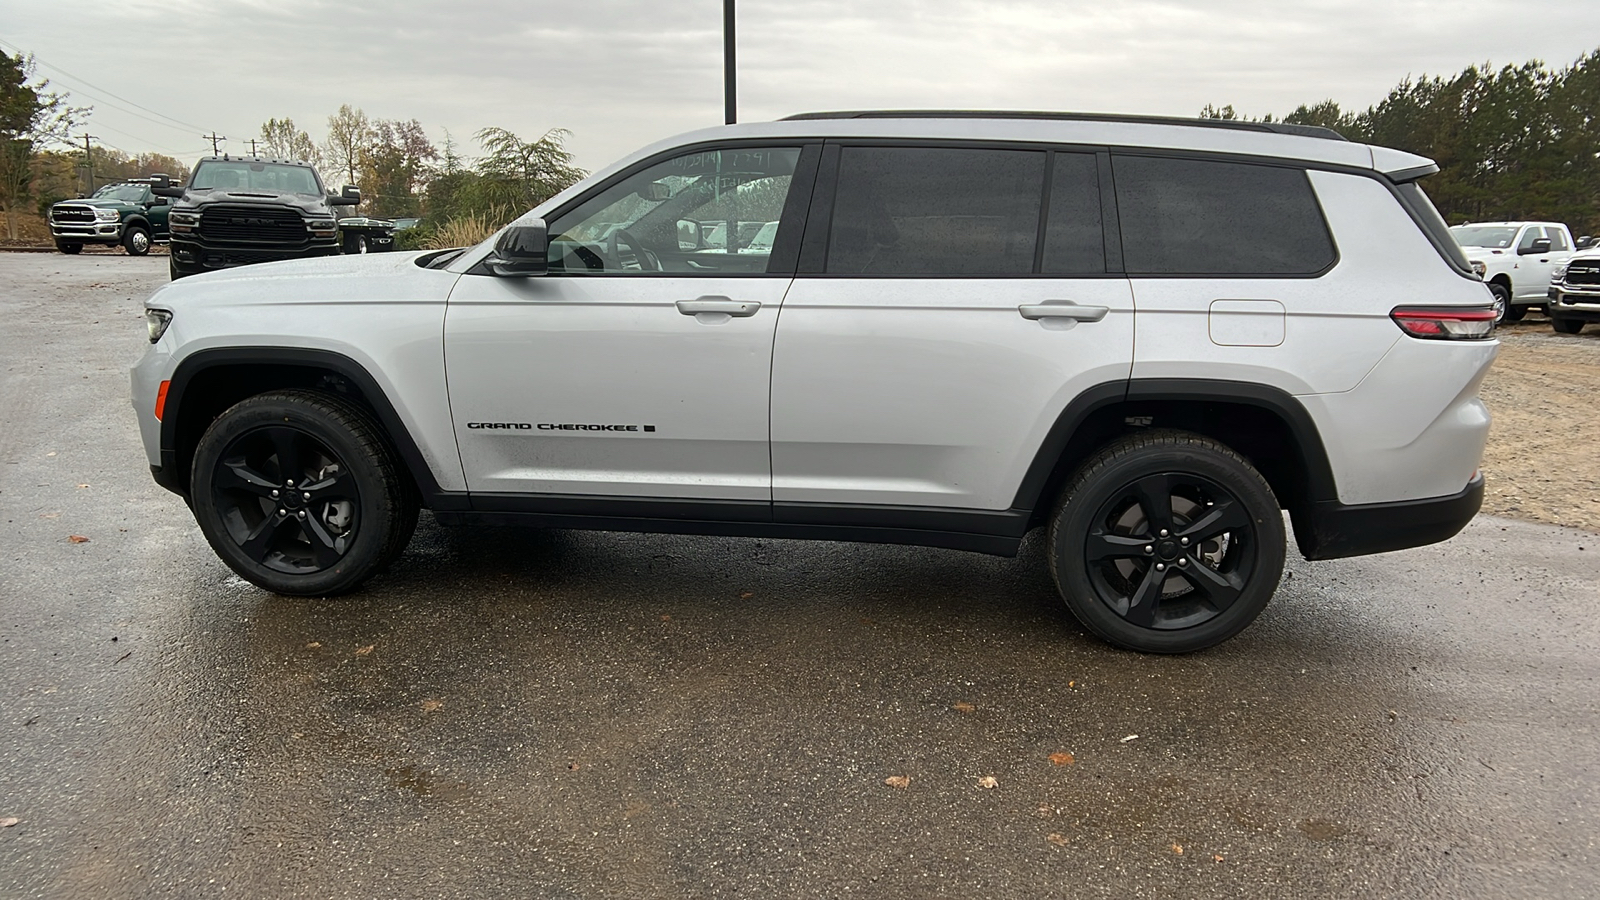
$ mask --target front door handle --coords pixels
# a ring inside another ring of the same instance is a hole
[[[1033,320],[1056,318],[1064,318],[1082,322],[1098,322],[1105,318],[1109,311],[1109,307],[1079,305],[1071,301],[1059,300],[1035,304],[1024,304],[1017,308],[1023,318]]]
[[[681,300],[676,302],[675,306],[681,314],[693,316],[704,313],[719,313],[734,317],[751,317],[761,308],[761,303],[754,301],[736,301],[723,296],[703,296],[692,300]]]

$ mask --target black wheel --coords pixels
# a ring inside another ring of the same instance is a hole
[[[1517,322],[1522,320],[1526,315],[1529,308],[1525,306],[1512,305],[1508,305],[1504,315],[1504,321],[1509,322]]]
[[[125,229],[122,241],[122,245],[128,254],[132,256],[143,256],[149,253],[152,241],[149,231],[141,226],[135,225]]]
[[[1563,334],[1574,335],[1580,333],[1586,322],[1580,319],[1558,318],[1551,318],[1551,325],[1555,332]]]
[[[191,474],[191,501],[199,525],[214,550],[241,577],[266,590],[285,595],[316,596],[349,592],[396,557],[408,542],[416,522],[417,504],[409,479],[376,423],[358,407],[330,395],[305,391],[281,391],[251,397],[228,409],[210,425],[197,446]]]
[[[1491,282],[1488,286],[1493,297],[1493,308],[1496,316],[1495,320],[1497,324],[1505,320],[1516,321],[1521,318],[1520,310],[1514,319],[1510,317],[1510,291],[1504,285],[1497,282]]]
[[[83,243],[73,242],[68,242],[57,240],[55,245],[59,252],[71,255],[79,254],[83,247]]]
[[[179,267],[175,259],[169,256],[169,272],[171,280],[175,281],[182,277],[186,274]]]
[[[367,237],[361,234],[352,234],[345,237],[344,242],[344,253],[349,254],[364,254],[369,252],[369,245]]]
[[[1091,631],[1115,645],[1142,652],[1184,653],[1216,645],[1241,631],[1258,616],[1274,593],[1282,576],[1286,542],[1282,516],[1272,490],[1256,470],[1238,454],[1211,439],[1183,432],[1153,431],[1114,442],[1085,463],[1068,482],[1050,524],[1050,571],[1069,609]]]

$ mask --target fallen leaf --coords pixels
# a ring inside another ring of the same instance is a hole
[[[572,771],[576,771],[580,769],[580,764],[576,762],[572,762],[568,764],[568,769]]]
[[[1076,683],[1075,681],[1069,681],[1068,687],[1070,688],[1074,688]]]
[[[1058,766],[1073,765],[1076,759],[1072,753],[1063,751],[1050,754],[1048,758],[1052,764]]]
[[[426,712],[430,712],[435,711],[442,707],[442,701],[435,699],[427,699],[421,702],[422,709]]]
[[[740,594],[740,599],[749,599],[753,597],[753,592],[744,592]]]
[[[1183,847],[1176,843],[1170,845],[1173,852],[1178,855],[1183,855],[1184,851]]]
[[[90,484],[84,483],[77,484],[77,488],[82,489],[86,489],[90,487]]]
[[[1042,818],[1048,818],[1055,814],[1055,809],[1047,804],[1038,806],[1037,811],[1038,816]]]
[[[1139,735],[1135,734],[1130,734],[1120,739],[1120,743],[1127,743],[1132,741],[1138,739]]]
[[[354,656],[363,657],[368,655],[375,649],[375,645],[367,645],[367,646],[359,648],[354,651]]]
[[[978,785],[985,789],[993,789],[997,787],[998,783],[997,779],[992,776],[985,776],[978,779]]]
[[[1070,842],[1066,837],[1058,833],[1051,833],[1046,836],[1046,840],[1050,843],[1057,846],[1064,847],[1068,846]]]
[[[665,622],[671,620],[671,616],[667,614],[662,614],[660,617],[661,621]]]
[[[46,457],[48,458],[57,456],[57,451],[52,451],[48,453],[47,452]]]
[[[964,701],[953,704],[952,708],[958,712],[967,713],[971,713],[975,711],[975,706]]]
[[[320,642],[316,641],[311,641],[306,644],[307,649],[316,649],[322,646]]]
[[[884,779],[884,784],[895,788],[904,789],[909,787],[910,779],[908,776],[900,776],[890,776]]]
[[[1224,861],[1224,856],[1218,854],[1213,856],[1214,863],[1215,862],[1221,863],[1220,862]]]
[[[91,541],[87,536],[75,535],[69,535],[68,540],[73,543],[85,543]]]

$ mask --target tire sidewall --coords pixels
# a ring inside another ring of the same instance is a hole
[[[1050,530],[1051,569],[1060,592],[1073,614],[1091,631],[1117,646],[1142,652],[1182,653],[1211,647],[1239,633],[1257,617],[1271,599],[1281,579],[1286,549],[1286,536],[1281,513],[1269,486],[1254,469],[1233,456],[1196,445],[1143,446],[1098,464],[1094,460],[1072,479]],[[1132,482],[1157,471],[1191,474],[1213,480],[1234,495],[1251,512],[1254,524],[1255,570],[1240,597],[1224,612],[1199,626],[1169,631],[1143,628],[1126,622],[1100,599],[1085,568],[1084,543],[1099,509]]]
[[[198,442],[191,471],[191,500],[198,524],[217,555],[244,579],[274,593],[296,596],[321,596],[348,591],[383,565],[388,536],[401,512],[386,503],[384,461],[372,458],[352,434],[315,406],[281,396],[266,395],[245,400],[226,411],[214,421]],[[260,428],[286,426],[302,431],[331,449],[355,479],[360,498],[355,541],[336,567],[308,574],[291,574],[269,569],[247,558],[228,532],[213,495],[211,477],[225,449],[238,437]]]

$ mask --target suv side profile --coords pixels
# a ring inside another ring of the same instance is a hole
[[[146,302],[152,347],[132,372],[134,404],[155,480],[187,498],[210,545],[243,579],[284,595],[329,595],[354,589],[404,550],[421,506],[443,524],[485,522],[553,527],[905,543],[1013,556],[1027,533],[1043,528],[1051,571],[1068,608],[1090,631],[1124,648],[1171,653],[1210,647],[1242,631],[1265,607],[1282,577],[1288,512],[1300,551],[1313,560],[1382,552],[1449,539],[1477,513],[1484,486],[1478,467],[1490,417],[1476,390],[1497,352],[1492,301],[1417,182],[1438,168],[1420,156],[1347,142],[1323,128],[1070,114],[875,112],[820,114],[698,131],[646,148],[564,191],[471,249],[302,262],[164,286]],[[708,221],[739,235],[742,223],[777,223],[771,241],[711,248],[692,236]]]

